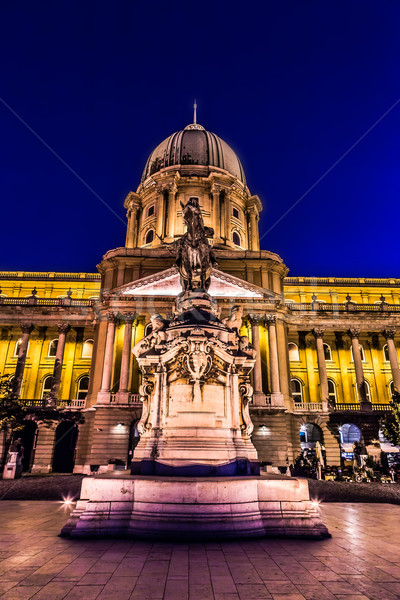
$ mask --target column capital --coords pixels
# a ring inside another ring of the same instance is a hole
[[[61,333],[67,334],[70,329],[70,325],[66,323],[60,323],[56,325],[60,334]]]
[[[382,335],[386,338],[384,339],[394,339],[395,333],[396,335],[396,330],[393,328],[387,328],[382,331]]]
[[[115,324],[118,322],[119,318],[119,313],[115,312],[108,312],[107,314],[107,318],[108,322],[112,322]]]
[[[360,329],[355,327],[351,327],[347,332],[347,333],[351,339],[358,339],[360,334]]]
[[[35,326],[31,323],[21,323],[20,326],[23,333],[24,334],[28,333],[29,334],[33,331],[34,327]]]
[[[210,192],[214,194],[215,193],[219,193],[225,189],[222,185],[214,183],[211,185]]]
[[[267,325],[275,325],[276,323],[276,315],[272,314],[266,314],[264,317],[264,319]]]
[[[137,318],[137,314],[134,312],[130,313],[124,313],[120,315],[121,320],[122,320],[125,322],[133,323],[133,321]]]
[[[320,338],[323,339],[323,334],[324,336],[325,329],[321,328],[315,328],[311,330],[313,335],[316,339]]]
[[[253,313],[249,314],[248,313],[248,318],[252,326],[253,325],[259,325],[263,319],[262,320],[262,315]]]

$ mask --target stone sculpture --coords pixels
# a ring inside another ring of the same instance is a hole
[[[217,266],[217,262],[206,236],[212,237],[214,231],[210,228],[205,228],[198,199],[196,198],[190,198],[186,205],[181,202],[183,218],[187,227],[187,232],[182,236],[178,242],[176,264],[179,270],[181,278],[181,283],[184,291],[192,290],[196,288],[200,288],[207,291],[210,285],[211,268]]]

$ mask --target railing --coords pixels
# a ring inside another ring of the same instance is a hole
[[[285,285],[301,284],[310,285],[328,285],[332,284],[339,285],[353,285],[360,286],[358,285],[379,286],[391,286],[400,284],[400,279],[386,278],[387,279],[369,278],[346,278],[324,277],[287,277],[283,280]]]
[[[373,403],[372,406],[373,411],[389,411],[391,410],[391,406],[389,404],[377,403]]]
[[[361,409],[360,404],[356,403],[337,403],[332,406],[334,411],[360,411]]]
[[[21,399],[20,401],[29,407],[46,409],[47,408],[53,408],[62,409],[66,408],[79,409],[84,409],[86,406],[86,399],[82,399],[62,400],[59,399],[55,400],[55,404],[52,403],[51,399]]]
[[[364,410],[359,403],[337,403],[331,407],[335,411],[347,411],[358,412]],[[383,411],[390,411],[391,409],[390,404],[380,403],[371,403],[372,411],[376,412]]]
[[[330,304],[316,301],[311,303],[302,303],[286,302],[286,307],[293,311],[310,311],[333,312],[373,312],[377,313],[388,312],[400,312],[400,305],[387,304],[386,302],[378,304],[358,304],[354,302],[350,302],[341,304],[336,303],[334,304]]]
[[[129,393],[127,397],[127,403],[127,404],[132,405],[140,405],[143,403],[141,403],[139,394],[131,393]],[[112,393],[110,396],[110,404],[125,404],[126,402],[121,401],[121,399],[119,398],[117,393]]]
[[[97,273],[73,273],[51,272],[7,272],[0,272],[0,279],[33,279],[42,280],[46,279],[63,280],[89,280],[96,281],[101,280],[101,275]]]
[[[13,305],[36,306],[61,306],[84,307],[88,307],[93,306],[96,301],[95,299],[80,299],[58,298],[37,298],[33,297],[25,298],[16,298],[0,297],[0,305]]]
[[[295,402],[294,404],[294,408],[295,412],[311,411],[313,412],[317,411],[321,411],[323,410],[323,406],[322,402]]]

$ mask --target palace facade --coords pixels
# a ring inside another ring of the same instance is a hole
[[[205,225],[215,230],[211,241],[219,266],[213,271],[209,293],[218,300],[222,317],[228,316],[233,305],[242,305],[244,318],[241,335],[248,335],[258,354],[252,380],[254,392],[251,413],[254,426],[253,439],[261,461],[284,468],[305,448],[312,448],[318,440],[325,446],[327,465],[339,465],[343,456],[348,456],[356,439],[362,439],[375,455],[378,448],[395,453],[379,432],[379,419],[387,410],[393,390],[400,390],[398,349],[400,338],[400,279],[330,278],[288,277],[288,268],[277,254],[260,248],[258,225],[262,208],[261,199],[249,191],[240,161],[232,149],[218,137],[195,122],[164,140],[149,156],[138,188],[126,197],[127,229],[125,245],[107,252],[94,273],[47,273],[0,272],[0,373],[12,376],[13,390],[30,407],[22,436],[25,449],[24,469],[34,472],[85,472],[111,469],[116,462],[127,464],[132,459],[138,439],[136,425],[142,412],[141,374],[131,348],[149,331],[151,314],[158,313],[165,317],[173,313],[175,296],[180,292],[179,276],[174,264],[174,242],[185,232],[180,207],[194,196],[200,201]],[[58,407],[60,416],[49,424],[40,420],[38,413]]]

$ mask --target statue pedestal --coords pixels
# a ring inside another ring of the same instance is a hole
[[[221,539],[272,536],[317,538],[330,537],[319,516],[317,504],[309,500],[308,481],[271,474],[255,477],[159,477],[127,476],[126,473],[90,477],[83,480],[81,497],[61,533],[62,536],[83,537],[136,537],[186,539]]]

